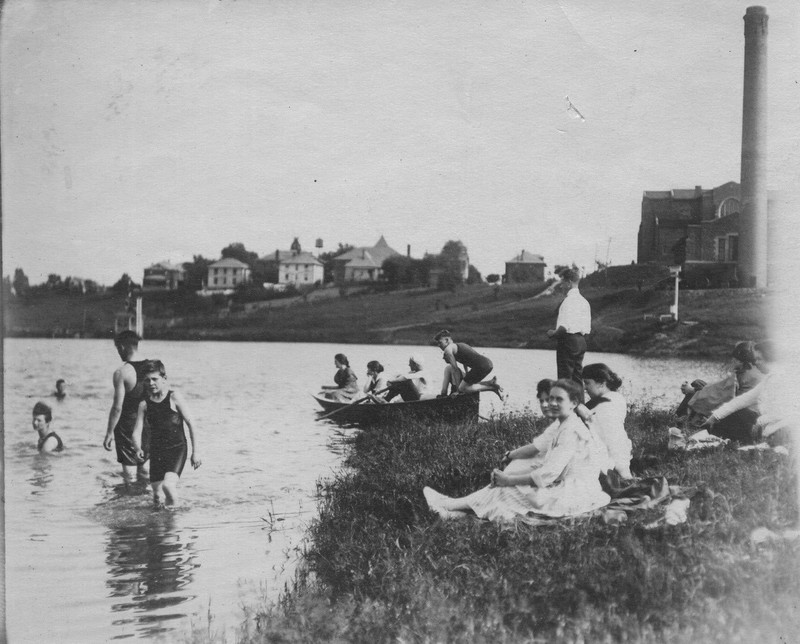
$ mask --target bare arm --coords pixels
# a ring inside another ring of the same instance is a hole
[[[124,365],[114,372],[112,380],[114,388],[114,394],[112,406],[109,415],[107,430],[103,445],[106,450],[111,450],[114,429],[119,421],[121,416],[123,402],[125,394],[125,387],[123,369]]]
[[[178,392],[173,391],[172,398],[175,404],[176,410],[180,412],[183,418],[185,426],[188,430],[190,440],[192,448],[191,463],[195,470],[202,464],[199,454],[196,441],[194,424],[185,401]]]
[[[142,400],[139,405],[137,411],[137,416],[132,435],[132,442],[137,453],[137,457],[142,461],[144,461],[144,454],[141,445],[141,440],[144,423],[144,416],[146,411],[147,405],[146,401]]]

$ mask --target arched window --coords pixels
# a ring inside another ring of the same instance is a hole
[[[716,213],[717,218],[721,218],[732,214],[741,212],[741,208],[740,201],[734,197],[728,197],[721,202]]]

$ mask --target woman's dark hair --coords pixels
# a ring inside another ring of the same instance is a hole
[[[46,404],[40,401],[35,404],[32,411],[32,416],[34,417],[39,415],[43,415],[47,423],[51,422],[52,418],[52,411],[50,407]]]
[[[543,394],[549,394],[552,387],[556,381],[551,379],[546,378],[539,381],[536,386],[537,398]]]
[[[594,380],[595,382],[607,384],[606,385],[610,391],[617,391],[622,384],[622,379],[604,363],[594,363],[583,367],[582,378]]]
[[[335,356],[335,360],[341,364],[345,366],[349,366],[349,362],[347,357],[343,354],[338,352]]]
[[[434,335],[433,342],[437,344],[439,340],[444,337],[452,337],[450,331],[446,330],[443,329]]]
[[[367,363],[367,370],[372,372],[380,373],[384,371],[384,367],[376,360],[372,360]]]
[[[743,341],[736,344],[732,353],[732,357],[738,360],[744,364],[746,369],[748,369],[754,365],[755,361],[755,357],[756,343],[752,341]]]
[[[777,351],[774,342],[766,340],[755,344],[754,350],[761,354],[762,358],[768,362],[775,362]]]
[[[581,403],[582,401],[583,388],[574,381],[567,379],[559,379],[553,383],[552,388],[562,388],[568,395],[570,400],[575,403]]]
[[[159,360],[146,360],[142,368],[143,376],[152,373],[159,373],[162,377],[166,377],[166,373],[164,364]]]

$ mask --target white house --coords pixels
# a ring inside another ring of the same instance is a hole
[[[278,262],[278,284],[312,285],[323,281],[324,273],[324,268],[322,263],[310,253],[302,251],[281,256]]]
[[[243,283],[249,283],[251,279],[251,270],[248,265],[234,258],[224,258],[212,264],[208,267],[208,273],[206,286],[207,290],[226,290],[233,289]]]

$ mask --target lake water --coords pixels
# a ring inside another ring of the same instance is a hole
[[[7,629],[10,642],[105,642],[122,639],[175,641],[187,636],[192,627],[209,628],[225,641],[235,641],[237,630],[264,599],[273,601],[291,580],[302,546],[305,527],[314,518],[316,484],[341,466],[340,433],[331,421],[318,422],[311,394],[323,383],[332,385],[334,353],[344,351],[363,383],[366,361],[380,359],[389,375],[402,372],[411,353],[420,354],[438,379],[444,364],[436,347],[305,344],[142,341],[141,356],[164,361],[171,385],[182,391],[194,415],[203,466],[195,471],[187,464],[180,485],[183,503],[177,511],[153,511],[150,495],[124,496],[119,467],[113,453],[102,448],[112,391],[111,374],[120,363],[112,342],[93,340],[5,339],[4,344],[4,413]],[[681,381],[698,377],[710,380],[721,373],[721,365],[684,360],[648,360],[612,354],[588,354],[584,362],[605,361],[625,379],[623,390],[630,402],[648,400],[660,406],[675,405]],[[555,377],[555,352],[490,348],[481,351],[494,360],[497,377],[510,395],[505,405],[492,394],[482,395],[481,415],[535,407],[535,384],[541,377]],[[53,406],[53,428],[68,447],[62,455],[41,455],[36,452],[36,434],[31,428],[31,409],[38,399]],[[51,395],[57,378],[67,379],[69,396],[59,403]]]

